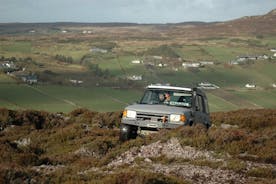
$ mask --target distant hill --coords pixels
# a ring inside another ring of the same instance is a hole
[[[264,15],[256,16],[248,16],[233,20],[229,21],[221,22],[201,22],[199,21],[174,23],[160,24],[149,24],[127,23],[114,22],[110,23],[86,23],[66,22],[44,23],[0,23],[0,34],[7,34],[22,33],[30,31],[34,29],[53,30],[60,30],[65,28],[78,27],[130,27],[134,26],[138,27],[149,26],[154,26],[160,31],[170,31],[171,35],[177,35],[181,34],[187,35],[188,32],[189,35],[202,36],[210,36],[214,35],[219,36],[227,36],[231,35],[235,36],[247,34],[269,34],[276,35],[276,9],[275,9]]]

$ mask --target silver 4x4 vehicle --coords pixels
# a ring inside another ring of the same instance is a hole
[[[203,91],[197,88],[193,88],[179,87],[163,85],[148,85],[146,90],[140,102],[132,105],[127,106],[124,111],[121,121],[120,132],[120,140],[124,141],[132,138],[136,138],[138,130],[148,130],[171,129],[183,126],[189,125],[189,126],[197,124],[203,125],[208,129],[211,125],[207,97]]]

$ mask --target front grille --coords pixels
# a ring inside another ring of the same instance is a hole
[[[137,120],[145,121],[158,122],[164,122],[162,123],[168,122],[168,119],[169,115],[159,114],[151,114],[139,112],[137,112]]]

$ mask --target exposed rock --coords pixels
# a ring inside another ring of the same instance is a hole
[[[94,152],[93,152],[88,149],[84,147],[81,147],[81,148],[75,151],[74,154],[82,156],[94,156],[95,155]]]
[[[222,129],[227,129],[234,128],[238,128],[238,126],[237,125],[233,125],[222,123],[221,126]]]
[[[188,179],[189,180],[193,183],[201,184],[218,184],[225,183],[223,184],[232,183],[239,184],[246,183],[246,179],[245,176],[236,173],[232,171],[219,169],[213,169],[209,167],[205,166],[196,166],[188,164],[187,165],[179,164],[167,165],[157,164],[153,164],[151,169],[155,172],[166,174],[172,174],[182,178],[186,180]]]
[[[218,160],[213,157],[213,153],[212,152],[199,150],[189,146],[184,146],[183,149],[179,142],[177,138],[171,138],[171,139],[166,142],[167,143],[162,143],[158,141],[149,145],[139,147],[135,147],[124,153],[118,157],[108,165],[110,167],[123,165],[121,164],[129,164],[133,162],[134,162],[135,158],[138,157],[145,158],[158,157],[162,155],[163,155],[169,158],[180,158],[192,160],[199,158],[204,158],[210,160]]]
[[[152,163],[152,160],[148,158],[145,158],[144,161],[148,163]]]
[[[22,139],[21,139],[14,141],[19,147],[26,147],[30,145],[31,143],[31,142],[30,138],[24,138]]]
[[[44,174],[49,174],[56,171],[57,170],[66,167],[63,165],[46,165],[42,164],[44,165],[36,166],[32,167],[32,169],[38,172],[40,172]]]

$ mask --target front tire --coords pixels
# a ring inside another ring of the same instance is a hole
[[[135,139],[137,136],[137,127],[131,126],[132,125],[121,124],[120,129],[120,141],[124,142],[125,141],[129,140],[130,139]]]

